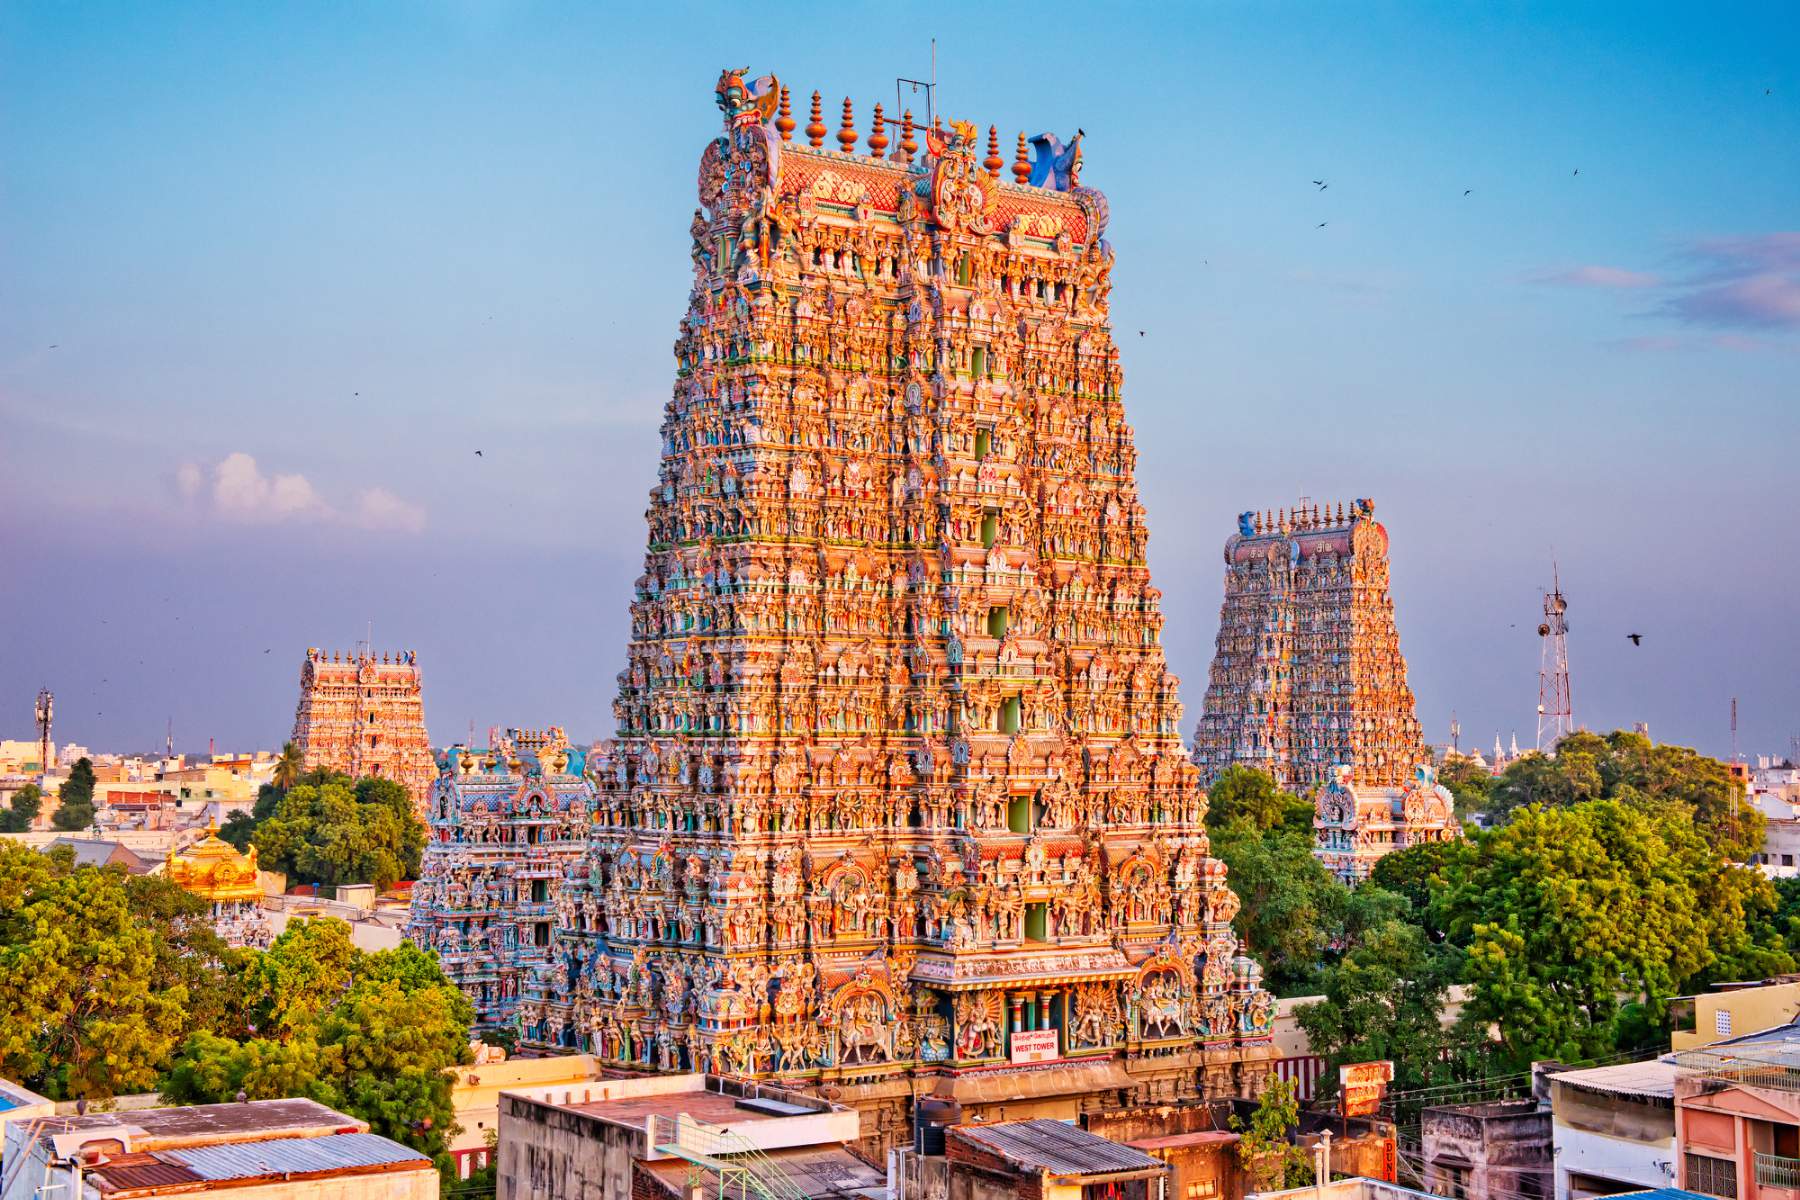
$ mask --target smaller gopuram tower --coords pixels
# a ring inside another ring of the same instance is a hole
[[[475,1008],[477,1024],[487,1029],[509,1025],[532,969],[550,963],[556,927],[573,927],[595,914],[578,912],[576,892],[563,886],[570,867],[585,863],[595,790],[585,776],[585,752],[571,748],[560,727],[540,731],[512,729],[485,751],[456,744],[442,755],[427,817],[432,836],[423,853],[419,881],[414,885],[407,937],[423,949],[436,950],[447,976],[463,990]]]
[[[1241,513],[1238,531],[1225,541],[1225,591],[1218,637],[1192,756],[1208,786],[1228,767],[1238,763],[1268,772],[1284,789],[1304,791],[1339,780],[1339,767],[1348,767],[1348,784],[1398,788],[1412,780],[1415,766],[1429,762],[1399,642],[1389,585],[1388,532],[1374,517],[1374,503],[1364,498],[1347,507],[1304,504],[1277,513]]]
[[[292,736],[308,768],[323,767],[357,778],[372,776],[397,780],[409,790],[416,811],[423,813],[435,771],[423,715],[421,676],[414,651],[376,655],[371,648],[345,654],[308,648],[302,669],[300,697]]]

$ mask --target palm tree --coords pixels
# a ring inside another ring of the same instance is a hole
[[[288,741],[284,745],[280,756],[275,765],[273,773],[273,781],[276,786],[284,791],[293,788],[301,777],[305,766],[300,749],[294,741]]]

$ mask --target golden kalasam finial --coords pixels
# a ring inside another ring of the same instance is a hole
[[[805,130],[810,146],[816,149],[822,147],[824,138],[828,131],[822,120],[821,93],[815,89],[811,99],[811,119]]]
[[[999,146],[997,129],[996,125],[990,125],[988,137],[988,153],[983,162],[983,166],[989,176],[994,179],[998,179],[1002,168],[1005,164],[999,153]]]
[[[872,156],[881,157],[889,144],[889,140],[884,130],[884,118],[882,105],[878,102],[874,105],[873,124],[868,140],[868,147]]]
[[[1026,184],[1031,173],[1026,136],[1022,130],[1018,133],[1016,156],[1011,170],[1016,183],[1022,186]]]
[[[905,161],[909,163],[913,160],[919,146],[915,138],[913,117],[909,108],[903,111],[902,126],[902,139],[900,146]]]
[[[837,136],[842,153],[849,154],[854,153],[857,137],[854,125],[852,102],[847,96],[843,101],[842,124]]]
[[[792,133],[796,127],[796,123],[791,113],[790,102],[790,90],[787,85],[782,85],[779,94],[778,116],[775,124],[782,141],[790,141]]]

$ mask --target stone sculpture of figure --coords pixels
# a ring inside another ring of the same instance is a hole
[[[1060,138],[1050,133],[1042,133],[1030,140],[1036,155],[1031,164],[1030,185],[1060,191],[1069,191],[1074,185],[1073,180],[1074,168],[1079,159],[1081,141],[1085,132],[1079,129],[1066,148]]]
[[[1254,526],[1255,513],[1247,511],[1238,514],[1238,526],[1240,535],[1247,538],[1255,535]]]

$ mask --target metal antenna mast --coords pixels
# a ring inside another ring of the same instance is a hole
[[[1460,754],[1460,737],[1461,727],[1455,711],[1453,710],[1450,723],[1450,747],[1453,754]]]
[[[1731,699],[1730,712],[1730,725],[1732,757],[1731,761],[1735,764],[1740,762],[1738,743],[1738,701],[1734,695]]]
[[[41,773],[48,773],[54,766],[54,748],[52,740],[53,706],[53,694],[48,688],[41,688],[37,695],[34,710],[35,720],[39,736],[40,750],[39,768]]]
[[[1566,640],[1569,625],[1566,618],[1567,602],[1560,590],[1559,572],[1553,559],[1553,591],[1544,595],[1543,607],[1544,619],[1538,628],[1542,648],[1540,670],[1540,696],[1538,705],[1537,750],[1554,754],[1555,746],[1574,729]]]

